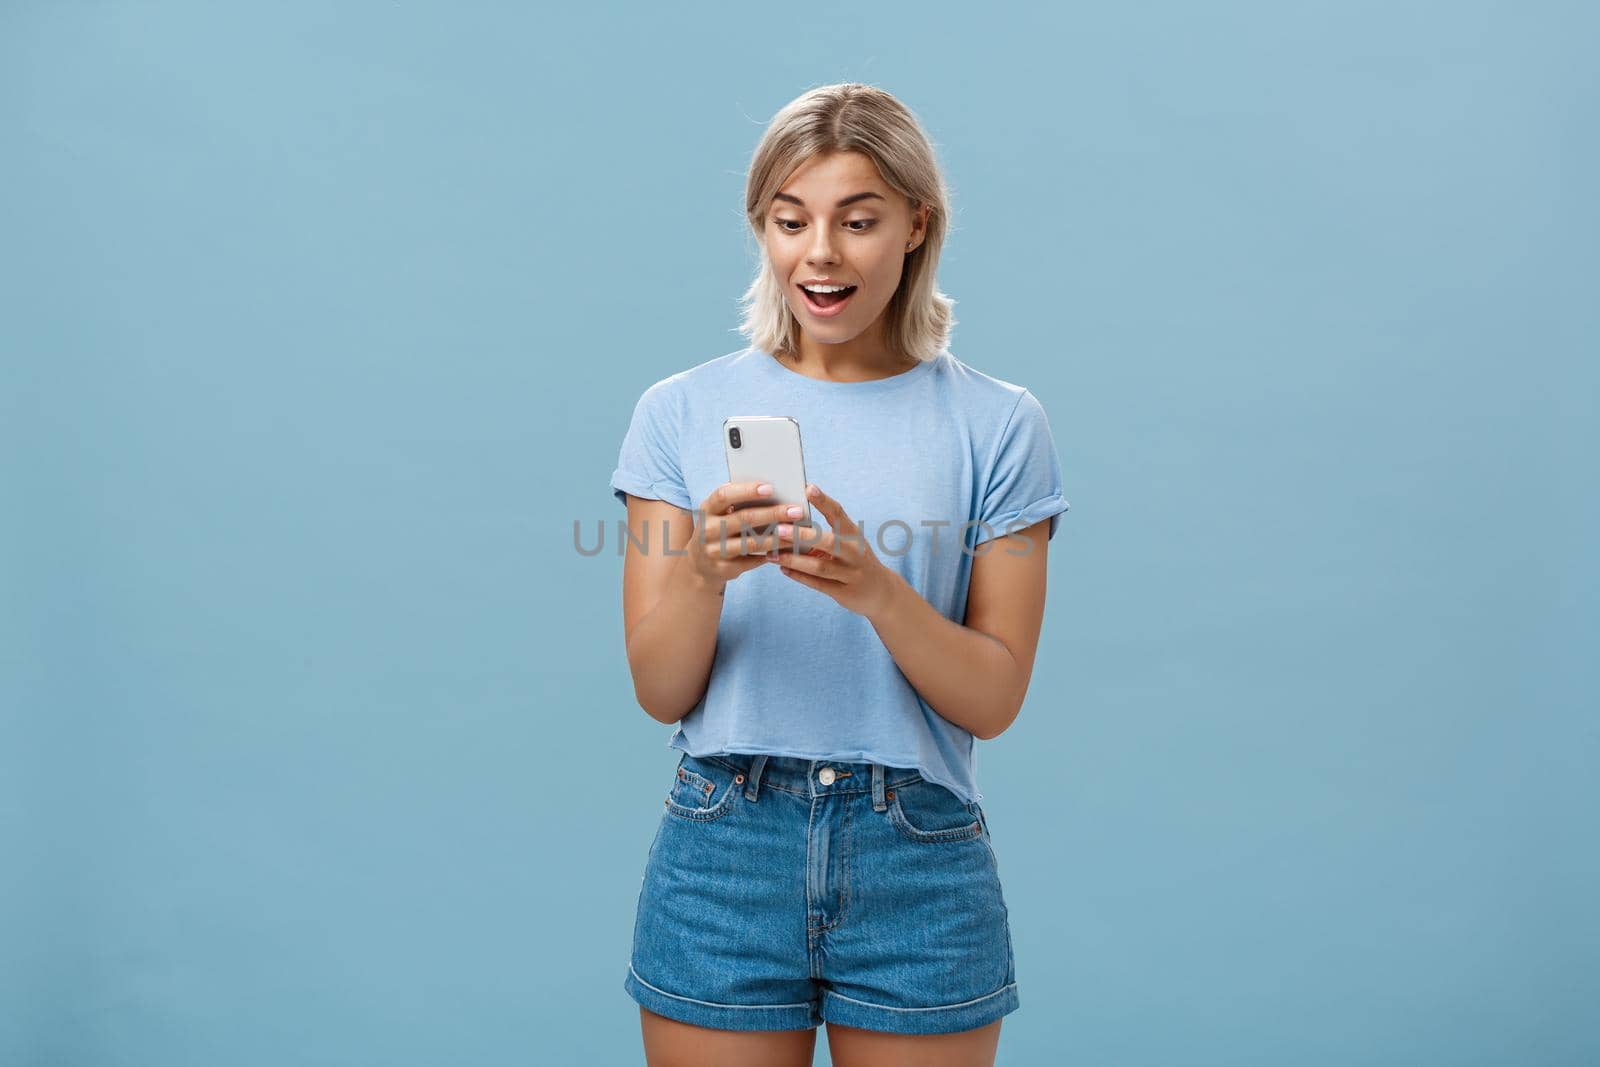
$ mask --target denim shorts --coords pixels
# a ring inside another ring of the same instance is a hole
[[[623,987],[641,1006],[669,1018],[705,1027],[736,1030],[803,1030],[827,1022],[885,1032],[927,1034],[976,1029],[1019,1007],[1008,916],[986,818],[980,807],[911,770],[878,764],[739,754],[698,757],[685,754],[679,760],[648,857],[636,911],[631,960]]]

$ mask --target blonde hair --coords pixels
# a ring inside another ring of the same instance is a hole
[[[937,163],[933,146],[913,112],[888,92],[862,83],[843,83],[812,88],[786,105],[772,118],[755,151],[747,176],[745,213],[748,224],[757,237],[761,264],[753,281],[739,302],[744,314],[738,330],[760,349],[773,354],[797,352],[800,327],[785,298],[786,285],[775,277],[763,240],[769,205],[784,183],[814,154],[844,151],[860,152],[871,159],[885,182],[915,206],[928,206],[925,238],[907,257],[900,283],[885,309],[885,341],[891,351],[923,361],[934,358],[947,348],[950,331],[957,321],[951,312],[955,301],[938,290],[936,270],[948,224],[949,193]]]

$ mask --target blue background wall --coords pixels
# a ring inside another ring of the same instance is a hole
[[[1600,1061],[1596,683],[1597,121],[1593,5],[1403,3],[769,7],[417,4],[9,4],[0,7],[0,506],[0,1063],[34,1065],[641,1063],[636,1008],[622,991],[636,892],[675,755],[633,700],[623,648],[618,557],[577,555],[572,526],[622,518],[606,484],[635,398],[659,377],[739,347],[734,304],[755,263],[740,215],[743,168],[768,116],[813,84],[864,79],[902,95],[939,143],[957,210],[940,280],[959,301],[955,355],[1039,395],[1052,420],[1073,506],[1053,544],[1048,616],[1027,707],[978,762],[1016,935],[1022,1009],[1004,1024],[1000,1063],[1125,1065],[1590,1064]]]

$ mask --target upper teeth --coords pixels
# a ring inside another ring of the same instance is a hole
[[[851,287],[840,285],[810,284],[804,284],[802,287],[808,291],[822,293],[831,293],[843,291]]]

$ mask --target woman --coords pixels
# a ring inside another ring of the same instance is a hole
[[[638,399],[611,485],[627,508],[631,539],[624,566],[625,643],[638,701],[650,716],[675,728],[667,743],[683,751],[646,864],[625,988],[639,1004],[649,1063],[810,1064],[822,1021],[834,1063],[993,1063],[1001,1017],[1019,1006],[1006,904],[973,770],[974,738],[996,738],[1016,717],[1028,685],[1044,611],[1047,544],[1067,503],[1045,412],[1028,390],[974,371],[947,351],[952,302],[935,285],[949,202],[930,142],[911,111],[884,90],[855,83],[812,89],[782,109],[765,132],[748,173],[746,215],[763,251],[741,328],[752,344],[657,381]],[[828,531],[793,527],[791,509],[761,502],[771,486],[728,482],[720,425],[728,415],[792,415],[802,427],[809,499]],[[651,550],[651,530],[664,531],[664,549]],[[773,522],[770,536],[740,535]]]

